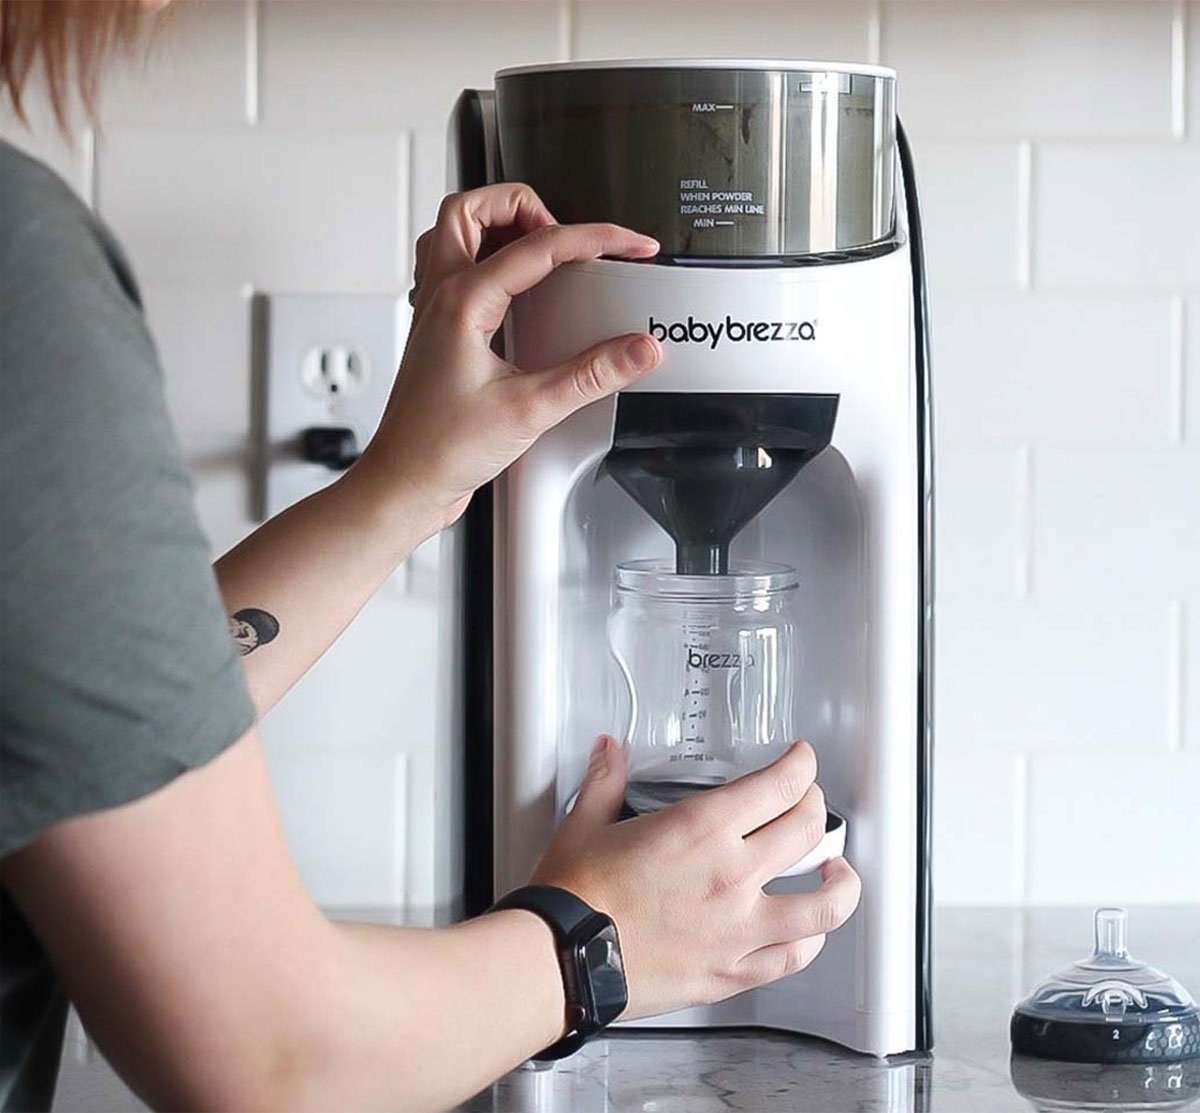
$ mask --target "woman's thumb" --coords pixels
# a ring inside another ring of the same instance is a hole
[[[628,386],[657,366],[663,355],[658,342],[646,333],[616,337],[598,344],[554,368],[521,373],[510,380],[519,392],[532,394],[537,403],[531,408],[538,416],[540,431],[555,425],[583,406],[608,396]]]
[[[624,757],[621,746],[610,735],[603,735],[598,738],[591,755],[587,772],[581,785],[571,816],[576,823],[581,822],[589,826],[603,826],[613,822],[618,818],[625,792],[626,772]]]
[[[598,400],[630,384],[657,366],[662,356],[662,350],[658,342],[648,334],[640,333],[621,336],[599,343],[560,366],[558,370],[561,386],[567,396],[564,401],[584,404]]]

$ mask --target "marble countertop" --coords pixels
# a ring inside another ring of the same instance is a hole
[[[1092,935],[1092,909],[1033,909],[940,909],[935,918],[934,1024],[935,1046],[932,1054],[875,1059],[818,1040],[761,1031],[615,1034],[588,1044],[574,1056],[547,1071],[518,1070],[460,1108],[466,1113],[711,1113],[730,1110],[751,1113],[999,1113],[1033,1110],[1182,1108],[1195,1102],[1200,1113],[1200,1060],[1174,1066],[1110,1068],[1010,1059],[1008,1027],[1013,1005],[1049,973],[1089,952]],[[1200,992],[1200,907],[1130,909],[1130,950],[1136,956],[1171,973],[1195,994]]]
[[[617,1033],[595,1041],[551,1070],[517,1070],[461,1107],[463,1113],[703,1113],[731,1110],[755,1113],[985,1113],[1040,1110],[1200,1108],[1200,1060],[1175,1066],[1116,1068],[1009,1060],[1008,1023],[1013,1004],[1051,971],[1087,953],[1091,939],[1091,909],[940,909],[935,916],[934,1027],[936,1043],[933,1053],[880,1060],[849,1052],[823,1041],[761,1031],[668,1033]],[[1130,909],[1130,948],[1134,956],[1166,970],[1200,995],[1200,907]],[[143,1109],[102,1061],[69,1038],[54,1109],[109,1113]]]

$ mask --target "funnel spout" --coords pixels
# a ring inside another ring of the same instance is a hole
[[[689,394],[638,392],[619,397],[613,446],[602,467],[675,542],[677,571],[683,574],[714,575],[728,572],[730,545],[738,533],[830,442],[837,412],[837,395]]]
[[[693,575],[724,575],[728,573],[729,558],[728,545],[680,542],[676,547],[676,572],[680,574]]]

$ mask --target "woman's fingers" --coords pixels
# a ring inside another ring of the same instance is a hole
[[[749,836],[789,811],[802,801],[817,777],[816,753],[808,742],[797,742],[788,752],[771,764],[745,775],[730,783],[699,795],[678,805],[694,811],[696,820],[703,830],[728,832],[740,836]]]
[[[737,972],[739,978],[747,988],[758,987],[799,972],[808,967],[824,947],[826,940],[824,934],[808,938],[766,946],[748,954],[738,963]]]
[[[503,183],[448,196],[442,202],[434,229],[429,231],[423,249],[419,239],[416,262],[416,281],[421,290],[430,291],[449,276],[472,267],[480,257],[488,230],[512,230],[519,236],[556,223],[554,218],[532,188],[520,183]]]
[[[751,860],[762,877],[769,880],[795,864],[818,844],[825,833],[827,814],[824,793],[818,784],[812,783],[799,803],[745,837]]]
[[[604,255],[632,258],[647,258],[657,253],[659,246],[655,239],[609,223],[544,226],[507,245],[463,275],[461,294],[471,322],[483,330],[494,331],[500,327],[512,298],[530,289],[564,263],[594,259]]]
[[[844,858],[832,859],[821,867],[822,886],[817,891],[799,894],[778,894],[763,896],[761,908],[762,941],[765,946],[782,945],[830,933],[846,922],[856,909],[861,895],[861,882],[857,874]]]

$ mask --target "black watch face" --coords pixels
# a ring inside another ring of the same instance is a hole
[[[583,946],[583,956],[592,989],[596,1020],[602,1025],[610,1023],[623,1011],[627,1003],[627,989],[620,949],[615,928],[610,923],[592,936]]]

